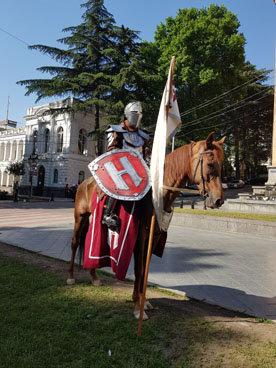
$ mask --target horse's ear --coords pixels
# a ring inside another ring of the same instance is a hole
[[[210,148],[208,149],[212,148],[212,143],[214,140],[214,132],[211,132],[206,139],[206,143],[207,149]]]
[[[220,145],[222,145],[224,142],[226,138],[226,136],[224,136],[224,137],[220,139],[217,143]]]

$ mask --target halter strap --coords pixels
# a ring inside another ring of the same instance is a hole
[[[205,185],[205,182],[203,174],[203,154],[206,154],[211,152],[213,151],[209,150],[203,151],[203,147],[200,152],[199,158],[196,165],[193,176],[192,183],[192,184],[196,184],[194,182],[197,170],[200,165],[200,173],[201,183],[203,191],[203,196],[206,198],[208,194],[207,193]]]

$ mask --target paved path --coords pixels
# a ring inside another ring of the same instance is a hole
[[[259,238],[237,234],[228,234],[171,225],[168,236],[168,240],[163,258],[153,257],[150,267],[149,281],[162,286],[185,292],[189,296],[225,307],[229,309],[240,311],[263,318],[268,318],[276,320],[276,240]],[[73,202],[23,203],[16,204],[12,202],[0,201],[0,241],[19,246],[49,256],[69,261],[70,255],[70,247],[73,225]],[[133,277],[133,264],[131,263],[128,274],[129,277]]]

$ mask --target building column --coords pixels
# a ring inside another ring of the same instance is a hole
[[[10,149],[8,161],[11,161],[12,159],[13,144],[13,143],[10,142]]]
[[[19,155],[19,147],[20,149],[19,141],[16,141],[16,155],[15,160],[18,161]]]
[[[9,184],[9,175],[10,174],[6,173],[6,182],[4,184],[7,188]]]
[[[3,161],[6,161],[7,147],[7,142],[4,142],[4,154]]]

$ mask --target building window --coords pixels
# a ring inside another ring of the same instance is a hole
[[[84,171],[80,171],[79,173],[78,180],[78,184],[80,184],[84,181],[85,177],[85,175]]]
[[[54,171],[54,176],[53,183],[58,183],[58,171],[56,168]]]
[[[33,151],[34,153],[37,152],[38,144],[38,131],[36,130],[34,130],[33,135]]]
[[[85,129],[81,129],[79,132],[78,145],[78,154],[87,155],[87,133]]]
[[[49,150],[49,144],[50,132],[48,128],[45,131],[45,135],[44,137],[45,141],[44,147],[44,151],[46,154]]]
[[[59,127],[57,131],[57,152],[62,152],[63,148],[63,128],[61,127]]]

